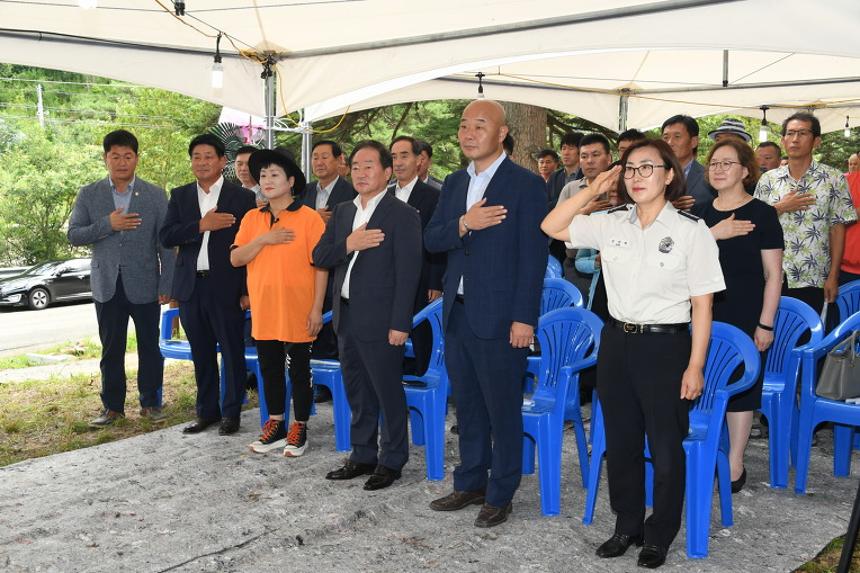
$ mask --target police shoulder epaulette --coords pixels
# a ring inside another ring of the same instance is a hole
[[[697,222],[701,219],[697,216],[687,211],[680,210],[679,209],[678,214],[692,221]]]
[[[629,209],[629,205],[625,204],[613,208],[608,211],[608,213],[613,213],[623,211],[628,211]]]

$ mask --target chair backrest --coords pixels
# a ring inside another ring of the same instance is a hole
[[[554,310],[571,306],[582,308],[584,305],[583,297],[578,288],[568,281],[561,278],[545,278],[544,280],[541,301],[540,316]]]
[[[839,322],[844,322],[847,318],[860,310],[860,280],[856,280],[840,286],[836,302],[839,312]]]
[[[563,274],[562,264],[553,256],[549,255],[545,274],[545,278],[562,278]]]
[[[805,333],[809,333],[809,339],[806,343],[817,343],[824,337],[823,326],[818,313],[805,303],[797,299],[783,296],[780,301],[776,316],[774,327],[774,341],[768,352],[765,365],[765,382],[772,381],[779,384],[787,380],[796,381],[801,359],[799,353],[792,352],[798,347],[798,341]]]
[[[603,323],[599,317],[587,309],[572,307],[568,307],[552,311],[540,317],[536,334],[541,347],[541,359],[537,387],[534,395],[536,399],[542,396],[549,397],[553,395],[563,366],[572,366],[586,358],[597,354],[599,350],[600,338]],[[578,378],[575,372],[571,384]]]
[[[443,306],[443,297],[440,297],[428,305],[416,314],[413,319],[413,328],[425,320],[429,322],[432,331],[433,339],[428,367],[428,371],[433,371],[441,376],[447,376],[444,359],[444,336],[442,312]]]
[[[717,413],[722,417],[727,397],[752,386],[757,378],[760,370],[760,356],[751,338],[738,328],[728,324],[714,321],[712,325],[711,336],[704,372],[704,386],[702,394],[694,403],[690,413],[690,425],[699,424],[707,424],[715,405],[719,406],[722,411]],[[730,379],[740,365],[744,365],[741,379],[729,385]]]

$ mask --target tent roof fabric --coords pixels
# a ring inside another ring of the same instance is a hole
[[[826,128],[841,129],[845,115],[860,115],[860,43],[853,41],[860,22],[860,4],[854,0],[783,0],[777,4],[769,0],[610,0],[550,3],[534,0],[435,0],[429,3],[378,0],[187,0],[185,16],[175,16],[170,0],[99,0],[97,9],[82,10],[75,0],[0,0],[0,52],[6,62],[88,73],[176,91],[257,115],[265,115],[261,60],[270,55],[277,62],[279,114],[304,109],[306,119],[313,120],[357,109],[401,101],[475,97],[475,73],[484,72],[486,96],[530,103],[574,113],[617,130],[621,94],[628,94],[628,126],[648,127],[677,112],[700,115],[730,111],[758,117],[757,106],[828,107]],[[218,33],[223,32],[224,88],[211,89],[209,77]],[[768,111],[769,119],[778,119],[782,109]]]

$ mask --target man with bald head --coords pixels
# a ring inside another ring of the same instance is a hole
[[[464,109],[457,136],[463,153],[470,161],[469,166],[446,177],[437,208],[425,231],[425,246],[428,251],[447,254],[447,270],[443,286],[446,363],[456,403],[459,432],[460,465],[454,471],[454,492],[429,504],[436,511],[455,511],[473,504],[483,504],[474,525],[487,528],[505,522],[511,511],[511,501],[519,484],[522,467],[522,383],[528,350],[537,322],[548,252],[546,239],[539,226],[547,211],[545,184],[540,177],[511,161],[503,150],[503,142],[508,133],[503,106],[491,100],[475,100]]]

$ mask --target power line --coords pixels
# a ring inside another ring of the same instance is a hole
[[[73,124],[86,123],[94,125],[119,125],[127,127],[159,129],[167,129],[176,130],[176,125],[158,125],[109,121],[90,119],[65,119],[45,118],[45,123],[66,124]],[[0,120],[12,120],[39,121],[33,116],[28,116],[0,115]]]

